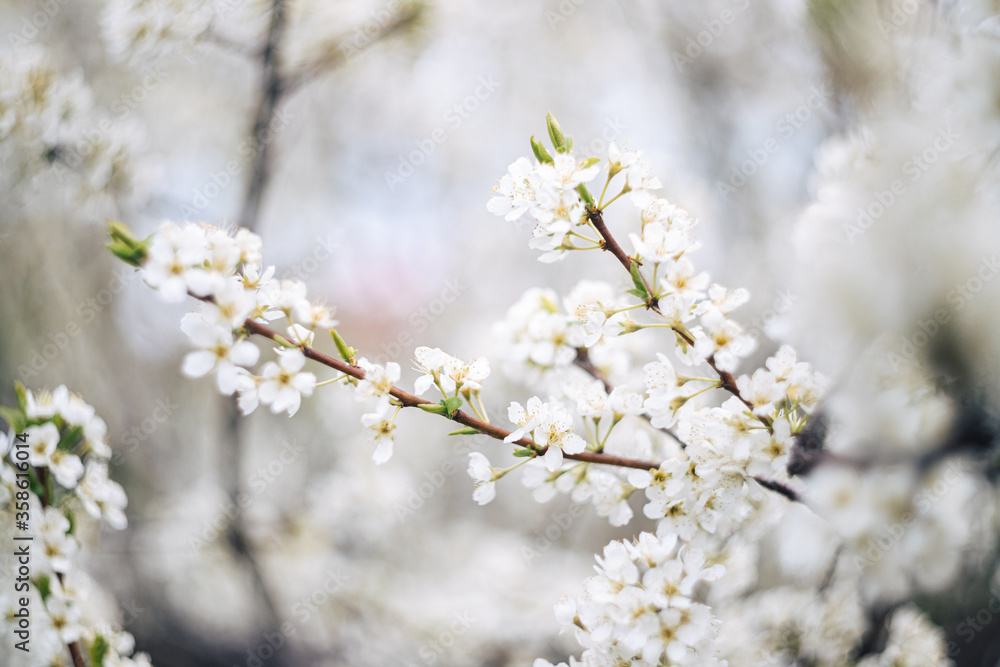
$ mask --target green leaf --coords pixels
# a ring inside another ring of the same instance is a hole
[[[463,427],[463,428],[453,431],[446,435],[452,436],[461,435],[475,435],[480,433],[478,430],[472,427]]]
[[[331,329],[330,332],[341,358],[346,362],[353,365],[356,354],[356,350],[353,348],[348,346],[344,340],[336,330]]]
[[[29,474],[29,479],[30,489],[33,494],[39,497],[43,497],[45,494],[45,490],[37,476],[34,469],[30,469]]]
[[[69,527],[66,534],[70,535],[74,534],[76,525],[75,516],[72,511],[66,510],[64,513],[66,517],[69,522]]]
[[[537,141],[534,136],[531,136],[530,141],[533,153],[538,161],[543,164],[552,164],[554,161],[541,142]]]
[[[648,293],[643,290],[635,289],[626,290],[628,294],[631,294],[644,301],[647,299],[647,295]]]
[[[522,449],[516,449],[512,454],[516,457],[530,457],[535,455],[535,452],[533,450],[526,448],[520,448]]]
[[[23,413],[20,409],[2,406],[0,406],[0,415],[6,420],[13,430],[19,433],[23,431],[27,425],[25,417]]]
[[[550,111],[546,116],[547,129],[552,143],[558,153],[567,153],[565,137],[558,123]]]
[[[122,261],[136,267],[140,266],[148,253],[151,237],[144,240],[137,239],[127,226],[117,221],[110,221],[109,226],[109,233],[113,241],[105,246]]]
[[[585,185],[581,183],[577,186],[576,190],[580,195],[589,210],[594,210],[595,206],[595,202],[593,197]]]
[[[68,428],[63,434],[57,448],[61,450],[71,451],[80,440],[83,433],[83,427],[79,425]]]
[[[38,590],[44,603],[51,594],[51,582],[49,576],[44,574],[37,577],[33,582]]]
[[[463,399],[458,396],[452,396],[441,401],[441,404],[444,408],[449,419],[453,418],[455,413],[463,406]]]
[[[26,416],[27,408],[27,391],[24,385],[19,381],[15,381],[15,392],[18,404],[22,413]]]
[[[640,272],[638,263],[633,261],[630,266],[630,273],[636,289],[641,293],[638,295],[643,301],[648,302],[651,298],[651,297]]]
[[[95,638],[91,646],[90,654],[91,656],[91,664],[97,667],[102,666],[104,658],[110,648],[108,643],[102,634],[96,634]]]
[[[416,407],[426,412],[434,414],[445,414],[446,410],[444,406],[440,403],[427,403],[425,404],[418,404]]]
[[[564,152],[568,153],[572,151],[573,145],[574,144],[572,136],[565,136],[565,150]]]
[[[592,157],[587,159],[581,164],[581,168],[584,169],[588,168],[600,162],[600,158]]]

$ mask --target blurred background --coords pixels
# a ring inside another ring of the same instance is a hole
[[[513,482],[487,508],[474,505],[465,466],[472,449],[504,461],[499,442],[446,437],[448,424],[422,415],[401,414],[394,459],[377,469],[357,422],[363,408],[338,386],[320,389],[293,420],[261,410],[238,422],[209,379],[189,381],[178,372],[187,344],[177,324],[190,304],[167,308],[104,248],[107,219],[121,219],[144,237],[165,220],[250,224],[264,239],[264,261],[336,307],[342,335],[368,358],[407,365],[417,344],[442,348],[458,357],[500,356],[490,328],[527,287],[546,284],[564,293],[582,277],[620,280],[618,265],[583,252],[555,265],[540,264],[526,243],[527,232],[485,211],[492,187],[554,112],[582,155],[605,157],[609,140],[642,151],[664,183],[663,195],[699,217],[700,263],[719,283],[748,287],[753,298],[741,318],[765,342],[775,313],[789,315],[812,297],[796,278],[793,224],[812,199],[816,147],[853,124],[880,75],[858,65],[878,52],[853,48],[837,30],[842,16],[822,3],[732,0],[684,3],[581,0],[475,3],[294,0],[276,21],[269,1],[52,0],[46,3],[2,1],[0,15],[4,58],[43,49],[53,71],[74,85],[73,99],[52,122],[68,124],[76,140],[55,150],[36,137],[5,142],[0,221],[0,378],[0,398],[11,405],[15,378],[32,387],[69,385],[107,419],[114,456],[112,474],[130,494],[128,531],[104,533],[85,564],[106,593],[103,611],[130,631],[159,667],[262,665],[519,665],[576,652],[572,637],[558,635],[551,605],[590,574],[593,554],[622,532],[565,499],[538,506]],[[508,402],[530,396],[494,365],[487,407],[502,417]],[[274,46],[284,89],[273,95],[274,63],[260,54],[265,42]]]

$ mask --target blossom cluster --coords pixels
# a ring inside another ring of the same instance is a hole
[[[239,405],[244,414],[252,413],[262,402],[275,413],[287,412],[291,417],[300,407],[303,396],[310,396],[316,384],[315,374],[302,370],[306,360],[301,348],[312,343],[317,330],[329,330],[336,324],[331,307],[306,299],[306,285],[299,280],[275,280],[273,266],[261,267],[261,238],[245,229],[233,231],[191,224],[177,225],[169,222],[163,224],[153,238],[142,262],[142,278],[168,302],[179,302],[190,294],[203,300],[196,311],[185,315],[180,325],[195,349],[185,357],[182,369],[185,375],[195,378],[214,373],[218,390],[225,395],[239,394]],[[264,322],[285,319],[287,334],[275,351],[276,358],[263,364],[258,374],[251,372],[260,357],[258,347],[247,340],[245,325],[248,318]]]
[[[80,74],[60,75],[41,46],[31,45],[0,54],[0,155],[7,166],[5,178],[23,179],[29,174],[36,179],[48,173],[56,176],[61,184],[71,172],[74,176],[68,182],[83,202],[100,193],[123,194],[135,183],[132,161],[141,134],[136,127],[121,123],[113,123],[94,107],[93,95]]]
[[[718,549],[763,512],[762,486],[796,497],[806,492],[806,483],[788,473],[797,446],[831,381],[799,358],[792,346],[782,344],[761,368],[739,374],[739,365],[758,345],[731,313],[750,299],[746,290],[716,285],[689,257],[700,246],[692,235],[696,220],[682,209],[652,193],[660,185],[638,153],[611,146],[599,197],[587,190],[600,160],[573,157],[572,144],[549,116],[549,132],[557,155],[553,158],[532,138],[535,161],[520,157],[501,180],[486,208],[513,221],[529,215],[537,222],[530,245],[543,251],[542,262],[558,261],[571,251],[610,250],[629,270],[631,282],[624,287],[584,280],[564,300],[548,289],[529,289],[496,328],[509,347],[506,369],[514,379],[548,390],[550,402],[512,406],[510,418],[525,433],[564,400],[577,410],[555,433],[569,432],[571,422],[583,422],[587,436],[583,450],[661,462],[656,468],[629,471],[574,462],[529,463],[523,479],[540,503],[564,492],[576,502],[590,501],[617,526],[632,520],[629,498],[639,490],[645,495],[644,516],[657,522],[656,535],[644,534],[646,542],[683,543],[682,552],[696,543]],[[798,593],[813,625],[794,630],[798,656],[810,655],[819,664],[840,664],[862,637],[864,605],[904,599],[914,581],[925,590],[937,590],[953,577],[959,561],[951,557],[944,572],[929,564],[946,550],[932,546],[969,542],[969,533],[947,528],[944,517],[967,511],[975,478],[942,485],[940,472],[919,480],[904,475],[895,487],[871,488],[871,494],[895,494],[893,499],[872,503],[856,491],[855,473],[848,468],[823,465],[822,474],[809,479],[807,503],[841,533],[845,549],[833,552],[831,571],[849,569],[854,576],[841,575],[826,596]],[[655,623],[637,621],[645,611],[638,605],[609,612],[601,623],[561,604],[555,612],[563,622],[575,625],[584,664],[711,664],[715,659],[754,664],[739,657],[750,644],[702,656],[694,645],[709,635],[711,612],[706,606],[693,641],[685,644],[677,628],[660,630],[675,643],[650,643]],[[638,232],[629,233],[633,254],[618,249],[605,221],[606,207],[628,194]],[[750,619],[771,598],[792,609],[776,588],[745,599],[715,596],[725,618]],[[643,329],[668,330],[668,349],[643,365],[636,364],[637,348],[627,342]],[[915,499],[919,505],[886,541],[880,533],[893,524],[893,513],[856,521],[865,506],[896,510]],[[780,644],[759,644],[759,655],[780,656],[784,620],[764,632]],[[483,462],[469,470],[478,485],[485,483]],[[624,581],[601,585],[633,596]],[[920,503],[935,487],[942,502]],[[588,606],[600,599],[588,581]],[[617,194],[605,200],[611,183],[620,183]],[[911,567],[900,567],[900,552],[910,557]],[[600,571],[607,576],[608,551]],[[625,546],[608,545],[621,554]]]
[[[37,548],[32,549],[32,586],[28,597],[33,608],[44,611],[33,617],[32,653],[38,652],[40,664],[60,664],[68,645],[80,642],[90,656],[102,656],[100,664],[124,667],[143,667],[151,664],[146,653],[134,653],[134,641],[129,633],[114,628],[97,619],[86,604],[95,585],[80,568],[76,558],[81,549],[81,519],[86,516],[120,530],[125,528],[127,497],[121,486],[109,478],[108,467],[111,451],[106,441],[107,427],[92,406],[63,386],[51,391],[32,391],[17,385],[18,407],[2,409],[13,431],[0,435],[0,511],[5,529],[13,531],[16,517],[33,532]],[[7,590],[0,592],[3,632],[15,630],[18,600]],[[19,453],[24,446],[27,456]]]
[[[681,543],[676,535],[654,535],[642,532],[634,542],[616,541],[605,546],[603,557],[598,557],[597,575],[584,582],[584,596],[575,600],[565,597],[556,607],[556,616],[561,625],[573,631],[584,650],[579,664],[596,667],[624,664],[639,665],[703,665],[720,664],[715,660],[713,641],[720,628],[709,607],[697,601],[700,583],[716,581],[725,571],[722,565],[709,565],[702,550]]]

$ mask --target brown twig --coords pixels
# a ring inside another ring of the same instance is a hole
[[[596,452],[583,452],[578,454],[564,454],[565,458],[591,463],[596,463],[644,470],[657,469],[660,463],[627,458]],[[309,346],[301,346],[300,349],[307,358],[359,380],[365,378],[365,371],[361,368],[325,354]],[[459,409],[451,418],[454,422],[473,428],[479,432],[499,440],[504,440],[511,432],[476,418]],[[422,405],[436,405],[433,401],[427,400],[393,386],[389,393],[394,398],[404,407],[416,407]],[[265,325],[248,318],[243,325],[251,333],[273,340],[286,341],[284,337]],[[522,438],[512,443],[529,449],[541,456],[547,451],[547,447],[538,447],[531,439]]]
[[[631,274],[633,264],[639,264],[627,255],[614,238],[603,219],[602,211],[598,209],[593,209],[588,212],[589,219],[603,239],[603,249],[610,251]],[[720,378],[720,388],[728,392],[739,399],[769,431],[773,434],[773,424],[768,416],[759,416],[753,413],[754,406],[741,395],[735,377],[732,373],[718,368],[713,355],[705,359],[707,363]],[[647,308],[662,316],[655,293],[644,276],[638,273],[650,296],[650,301],[646,304]],[[689,345],[693,345],[695,341],[688,332],[676,327],[670,328]]]
[[[271,175],[271,141],[264,141],[265,134],[277,108],[285,92],[285,83],[279,69],[278,54],[286,20],[286,11],[285,0],[273,0],[271,18],[265,44],[261,53],[263,71],[261,89],[256,107],[255,118],[251,134],[256,150],[242,210],[239,217],[239,225],[254,231],[258,219],[261,200]]]
[[[348,32],[326,43],[316,56],[286,75],[287,90],[292,93],[348,59],[348,52],[350,48],[360,51],[376,41],[382,40],[408,27],[420,16],[423,7],[418,3],[410,3],[402,8],[390,21],[383,25],[378,33],[370,38],[371,41],[363,45],[352,45],[348,42],[357,32]]]
[[[784,496],[792,501],[799,501],[799,496],[796,491],[786,484],[780,481],[760,476],[756,476],[752,478],[763,487]]]

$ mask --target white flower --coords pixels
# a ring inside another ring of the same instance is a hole
[[[617,172],[622,170],[627,169],[635,163],[639,156],[639,152],[630,150],[623,150],[618,147],[615,141],[609,143],[608,152],[608,170]]]
[[[217,288],[213,290],[214,303],[201,303],[200,311],[205,320],[212,324],[216,324],[230,328],[239,328],[243,326],[246,319],[252,315],[257,305],[257,296],[253,293],[246,290],[240,285],[232,281],[225,281]]]
[[[699,355],[705,358],[714,355],[717,368],[730,372],[736,369],[739,359],[747,356],[756,348],[756,342],[753,337],[746,334],[742,326],[733,320],[726,319],[724,315],[717,309],[712,309],[702,316],[701,320],[706,336],[696,341],[695,347]]]
[[[446,356],[444,363],[445,376],[451,379],[453,385],[463,390],[480,391],[482,382],[490,375],[490,366],[488,360],[484,357],[479,357],[468,363],[450,356]]]
[[[164,299],[169,302],[181,302],[190,290],[201,296],[208,294],[209,278],[203,266],[209,258],[205,230],[199,226],[188,224],[180,226],[168,222],[162,225],[150,245],[147,257],[142,267],[142,276],[149,285],[160,292]]]
[[[563,407],[556,405],[547,406],[544,416],[533,431],[533,439],[536,445],[547,448],[544,457],[546,465],[551,472],[557,470],[562,464],[564,454],[577,454],[583,452],[586,448],[586,442],[578,435],[573,432],[572,421],[568,412]]]
[[[192,378],[199,378],[214,370],[219,391],[225,395],[232,395],[237,388],[239,376],[245,372],[240,367],[251,367],[258,361],[259,351],[256,345],[247,340],[235,341],[231,330],[225,326],[209,323],[200,313],[188,313],[182,318],[181,329],[196,347],[201,348],[186,355],[182,368],[183,375]]]
[[[78,641],[83,635],[84,627],[80,624],[81,612],[79,608],[75,603],[63,599],[53,594],[46,601],[46,610],[54,628],[58,633],[62,642],[68,644]]]
[[[665,273],[661,280],[661,285],[666,294],[675,294],[692,299],[699,299],[705,297],[705,290],[708,285],[709,279],[708,273],[703,272],[696,275],[693,263],[684,256],[679,259],[668,263]]]
[[[356,400],[362,400],[372,397],[380,397],[387,396],[400,377],[401,371],[399,364],[390,361],[384,366],[370,362],[364,358],[357,360],[357,365],[365,371],[365,378],[357,382]]]
[[[632,191],[647,189],[659,189],[662,185],[659,179],[649,174],[651,168],[649,164],[643,160],[637,158],[627,171],[627,185]]]
[[[42,519],[39,523],[39,536],[42,543],[42,555],[45,562],[57,573],[65,573],[71,570],[72,564],[72,558],[78,550],[79,546],[75,538],[67,533],[70,528],[70,523],[62,511],[51,506],[44,509]]]
[[[296,280],[283,280],[269,282],[267,287],[259,292],[258,299],[272,308],[278,310],[287,315],[291,315],[294,310],[311,309],[312,305],[306,297],[307,293],[306,285],[302,281]]]
[[[501,178],[494,190],[494,194],[487,204],[487,208],[492,214],[505,216],[505,220],[512,221],[518,219],[536,203],[536,192],[540,184],[541,180],[533,165],[527,158],[521,157],[508,167],[508,173]]]
[[[749,377],[744,375],[737,378],[737,385],[741,397],[752,405],[754,414],[761,416],[766,415],[772,411],[775,403],[783,399],[785,395],[785,384],[778,381],[772,372],[762,369],[758,369]]]
[[[584,334],[581,344],[586,347],[594,346],[605,335],[611,336],[617,334],[616,327],[626,316],[622,313],[613,313],[620,305],[621,299],[612,285],[601,281],[582,280],[577,284],[564,300],[564,306],[567,313],[574,316],[583,328]]]
[[[55,395],[45,390],[40,390],[33,392],[30,390],[26,390],[26,405],[25,412],[27,417],[32,420],[39,419],[48,419],[53,417],[59,410],[61,406],[59,401]],[[59,392],[59,388],[55,391]]]
[[[538,172],[544,183],[562,190],[572,190],[578,185],[588,182],[597,176],[600,171],[599,165],[595,164],[582,169],[582,162],[578,164],[572,155],[564,153],[553,156],[553,164],[544,164],[538,167]]]
[[[309,329],[300,324],[294,323],[287,328],[288,340],[300,346],[312,347],[314,342],[315,333]]]
[[[302,325],[311,330],[317,329],[328,330],[334,328],[339,322],[333,318],[334,309],[322,303],[312,303],[302,298],[293,305],[292,316],[297,323]]]
[[[488,459],[482,454],[478,452],[470,453],[467,471],[474,483],[473,499],[480,505],[485,505],[494,499],[496,494],[494,472]]]
[[[668,227],[657,220],[645,225],[640,236],[633,233],[629,235],[636,253],[645,260],[649,260],[655,263],[661,263],[673,261],[691,249],[694,243],[689,234],[687,225],[678,224]],[[680,216],[683,212],[676,214]]]
[[[547,414],[548,406],[537,397],[532,397],[527,402],[526,407],[522,407],[518,402],[512,402],[508,409],[508,419],[519,427],[504,438],[504,442],[514,442],[522,438],[540,424]]]
[[[127,520],[123,510],[127,504],[127,497],[121,486],[108,478],[108,464],[88,461],[84,475],[75,491],[86,512],[95,518],[99,519],[103,517],[113,529],[122,530],[127,527]]]
[[[302,396],[311,396],[316,383],[316,376],[309,372],[300,372],[306,360],[302,352],[296,349],[286,349],[279,352],[279,362],[268,362],[263,368],[260,385],[257,391],[260,402],[271,405],[271,411],[276,414],[286,410],[290,416],[294,415],[300,407]]]
[[[418,368],[415,368],[423,374],[414,382],[414,390],[417,395],[423,395],[429,388],[433,386],[436,380],[441,383],[442,391],[446,394],[453,392],[455,388],[454,380],[450,377],[441,375],[446,359],[451,358],[439,348],[431,348],[422,346],[415,349],[414,357]]]
[[[378,402],[374,412],[365,414],[361,418],[362,423],[368,430],[369,439],[377,446],[372,458],[376,464],[382,464],[388,461],[392,456],[395,425],[393,421],[397,411],[385,397]]]
[[[83,465],[79,457],[59,448],[60,432],[52,422],[38,426],[30,427],[26,429],[29,447],[29,464],[38,467],[47,467],[57,482],[65,488],[72,489],[83,474]]]

